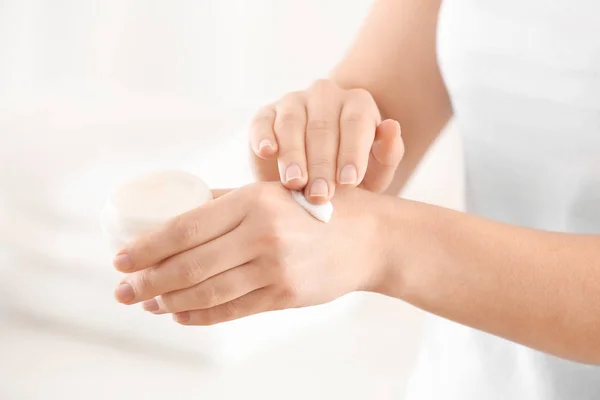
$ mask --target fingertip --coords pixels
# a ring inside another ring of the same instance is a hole
[[[178,323],[183,325],[187,324],[190,320],[190,313],[187,311],[183,311],[185,312],[181,312],[173,314],[173,320]]]
[[[395,166],[400,162],[404,152],[404,145],[401,136],[401,129],[399,123],[391,118],[382,122],[377,128],[375,138],[371,152],[377,162],[385,166]]]
[[[130,284],[126,282],[121,282],[115,289],[113,293],[116,300],[121,303],[128,305],[133,303],[135,299],[135,292],[133,288]]]
[[[401,137],[402,132],[401,127],[398,121],[391,119],[386,119],[380,123],[377,127],[376,132],[376,138],[391,140]]]
[[[121,252],[114,257],[113,264],[114,267],[117,271],[126,273],[127,272],[131,272],[133,269],[133,263],[129,254],[122,252]]]
[[[253,150],[256,155],[261,158],[266,159],[270,159],[274,157],[277,153],[277,145],[272,140],[268,139],[262,139]]]
[[[280,160],[279,164],[280,174],[280,180],[285,187],[291,190],[302,190],[306,185],[306,174],[300,165],[296,163],[286,163]]]
[[[346,186],[356,186],[360,183],[359,178],[358,170],[356,166],[352,164],[347,164],[341,168],[340,172],[338,176],[338,184]]]
[[[312,204],[319,205],[324,204],[330,201],[335,191],[335,182],[328,182],[322,178],[318,178],[309,184],[305,189],[304,195],[308,202]]]
[[[160,306],[155,298],[144,301],[141,305],[144,311],[145,311],[158,314],[160,310]]]
[[[309,203],[313,204],[314,205],[321,205],[325,204],[331,200],[330,196],[324,197],[305,195],[305,197]]]

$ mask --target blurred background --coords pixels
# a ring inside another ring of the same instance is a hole
[[[246,127],[254,111],[288,91],[302,89],[315,79],[326,76],[353,40],[371,3],[367,0],[201,0],[51,0],[0,0],[0,399],[231,399],[241,397],[253,399],[400,399],[418,353],[419,339],[427,330],[423,313],[399,301],[367,294],[354,294],[327,305],[308,309],[271,313],[209,328],[184,328],[134,307],[119,306],[111,295],[118,278],[98,225],[98,213],[112,185],[125,176],[145,170],[167,167],[185,169],[201,176],[213,187],[242,185],[253,180],[248,169]],[[450,126],[429,154],[403,196],[458,209],[462,207],[462,176],[458,135]]]

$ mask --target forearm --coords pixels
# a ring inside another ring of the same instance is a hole
[[[374,5],[356,41],[342,61],[332,73],[331,78],[340,86],[346,88],[362,88],[368,90],[376,101],[383,118],[391,118],[400,122],[406,151],[393,183],[388,192],[396,195],[404,185],[427,150],[451,117],[452,111],[448,95],[438,67],[436,52],[436,29],[440,0],[377,0]]]
[[[511,226],[437,207],[387,197],[385,207],[380,208],[381,231],[386,242],[388,264],[385,269],[383,283],[376,291],[402,299],[418,307],[443,317],[561,357],[589,363],[600,363],[600,236],[553,233]]]

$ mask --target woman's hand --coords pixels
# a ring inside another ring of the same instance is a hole
[[[383,252],[377,238],[377,220],[367,212],[379,196],[360,189],[341,190],[335,198],[335,218],[327,224],[317,221],[292,199],[290,192],[277,183],[258,183],[227,193],[204,205],[177,218],[155,231],[140,238],[122,250],[115,260],[115,268],[128,274],[116,290],[116,299],[126,304],[142,302],[145,309],[158,314],[174,312],[176,321],[190,325],[209,325],[266,311],[320,304],[334,299],[354,290],[368,290],[377,280]]]
[[[404,152],[399,123],[392,120],[381,121],[379,109],[370,93],[361,89],[345,90],[328,80],[318,80],[306,91],[290,93],[277,102],[261,110],[254,118],[250,134],[254,160],[254,172],[259,181],[271,181],[280,180],[287,188],[297,190],[305,189],[305,197],[314,204],[325,203],[333,197],[336,185],[359,186],[374,192],[383,192],[390,184]]]

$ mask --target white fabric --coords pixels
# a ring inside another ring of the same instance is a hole
[[[600,33],[600,2],[596,0],[445,0],[442,7],[439,24],[439,61],[453,103],[456,124],[464,139],[467,211],[491,219],[534,228],[567,232],[600,233]],[[432,317],[429,322],[420,359],[409,389],[408,399],[487,400],[523,399],[532,400],[600,399],[600,368],[563,360],[451,322]]]

